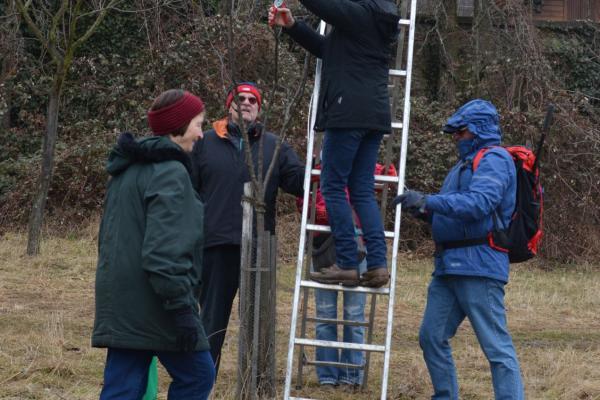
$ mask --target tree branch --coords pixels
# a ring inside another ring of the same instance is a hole
[[[280,137],[278,141],[274,152],[273,159],[265,176],[264,185],[266,187],[273,172],[275,163],[279,155],[281,147],[281,143],[285,138],[288,126],[292,116],[291,110],[301,98],[305,88],[308,74],[310,56],[308,52],[306,52],[305,56],[302,79],[291,101],[287,105],[284,115],[284,121],[280,133]]]
[[[55,47],[51,47],[50,43],[48,39],[44,37],[43,33],[33,20],[29,12],[29,7],[31,3],[31,0],[24,4],[23,4],[22,0],[15,0],[16,7],[30,29],[45,49],[49,52],[54,63],[59,64],[62,58]]]
[[[69,0],[62,0],[60,7],[54,15],[52,16],[51,23],[48,29],[48,40],[49,46],[53,48],[57,48],[57,33],[59,24],[63,20],[69,4]]]
[[[108,12],[108,10],[114,7],[121,0],[111,0],[108,5],[100,9],[99,13],[94,22],[88,29],[73,45],[73,52],[78,48],[91,36],[98,26],[103,20]]]

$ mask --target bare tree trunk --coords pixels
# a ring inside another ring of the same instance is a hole
[[[28,234],[27,255],[39,255],[40,247],[41,229],[42,227],[45,207],[53,172],[55,147],[57,136],[59,105],[62,88],[63,76],[56,76],[49,98],[49,102],[47,112],[47,128],[43,143],[43,148],[41,169],[38,181],[38,186],[34,198],[30,215],[28,230]]]
[[[250,199],[252,196],[251,182],[244,185],[244,196],[242,200],[243,215],[240,270],[239,309],[240,317],[240,332],[238,344],[238,367],[237,394],[236,398],[241,399],[243,393],[248,391],[249,382],[248,369],[250,353],[250,344],[252,340],[251,319],[251,314],[248,300],[250,296],[252,285],[250,269],[251,270],[253,254],[252,248],[253,244],[252,238],[253,226],[253,208]]]
[[[251,367],[251,377],[250,400],[254,400],[258,398],[259,389],[258,384],[259,367],[258,365],[259,353],[266,350],[260,348],[260,336],[264,333],[260,331],[261,322],[260,320],[261,314],[260,310],[262,305],[264,294],[261,290],[262,289],[261,282],[263,276],[264,262],[265,233],[264,228],[264,208],[262,209],[257,209],[256,216],[257,229],[256,244],[256,261],[254,265],[254,296],[252,305],[253,325]]]
[[[53,170],[55,147],[57,136],[59,105],[63,85],[77,49],[93,34],[107,14],[108,10],[115,6],[120,0],[111,0],[105,3],[100,2],[94,21],[85,29],[78,29],[77,22],[85,11],[81,9],[84,1],[77,1],[73,7],[69,7],[70,3],[66,0],[62,1],[52,17],[38,19],[35,12],[30,12],[31,1],[14,0],[14,4],[22,19],[47,52],[56,68],[53,78],[53,84],[49,94],[47,114],[46,131],[43,144],[41,172],[38,181],[38,187],[34,199],[30,215],[27,251],[28,255],[39,255],[41,229],[48,192],[50,187]]]
[[[275,324],[276,278],[276,241],[264,230],[265,214],[265,191],[278,159],[281,148],[281,141],[277,142],[272,158],[265,172],[263,143],[264,135],[260,137],[256,145],[258,149],[256,160],[253,155],[244,121],[240,119],[240,128],[245,141],[244,151],[251,182],[246,185],[253,190],[246,192],[243,200],[244,216],[244,225],[242,229],[242,256],[240,284],[240,344],[238,350],[238,376],[237,399],[254,400],[258,398],[273,398],[276,392],[275,367]],[[308,74],[309,57],[306,56],[302,81],[285,111],[282,136],[284,136],[291,117],[291,110],[303,92]],[[234,0],[230,0],[229,6],[230,22],[228,32],[228,50],[231,75],[235,84],[236,71],[233,32]],[[276,37],[275,66],[275,79],[274,88],[278,87],[278,70],[277,66],[278,54],[278,33]],[[256,222],[255,235],[248,236],[247,221]],[[265,132],[270,109],[267,109],[262,126]],[[256,214],[255,219],[251,218],[252,208]],[[247,256],[248,251],[254,251],[254,256]]]
[[[271,398],[275,396],[275,356],[274,352],[275,334],[275,306],[276,280],[275,276],[276,252],[275,239],[263,228],[265,216],[264,207],[253,207],[252,201],[255,197],[252,183],[246,183],[244,190],[241,261],[240,292],[240,330],[238,360],[238,381],[236,398],[244,400],[255,400],[259,398]]]
[[[261,398],[274,398],[276,394],[275,367],[276,363],[275,356],[276,297],[277,242],[276,236],[265,232],[264,242],[265,246],[264,252],[265,268],[262,273],[260,282],[262,298],[264,299],[263,303],[260,308],[260,326],[259,326],[260,338],[258,360],[258,382],[259,394]]]

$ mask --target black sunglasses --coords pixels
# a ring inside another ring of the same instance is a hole
[[[257,101],[256,97],[251,97],[242,95],[238,95],[238,101],[240,104],[247,100],[251,105],[255,105],[257,102]]]

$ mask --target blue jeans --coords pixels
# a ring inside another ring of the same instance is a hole
[[[100,400],[138,400],[142,398],[147,389],[148,369],[155,354],[173,379],[169,387],[168,400],[194,399],[203,400],[207,399],[213,386],[215,378],[214,364],[209,351],[187,352],[176,352],[137,350],[109,348],[104,373],[104,384],[100,396]]]
[[[363,375],[363,369],[349,368],[341,368],[329,366],[321,366],[316,368],[319,384],[331,384],[336,385],[340,383],[355,385],[362,385]],[[317,347],[316,352],[316,360],[323,361],[339,362],[360,365],[364,364],[364,352],[342,349],[340,354],[340,349]],[[365,322],[365,317],[364,313],[366,297],[366,293],[343,292],[343,320]],[[315,289],[316,314],[318,318],[324,318],[337,319],[337,305],[338,291]],[[364,343],[365,328],[361,326],[343,325],[343,342],[358,343]],[[337,341],[337,324],[317,323],[316,328],[316,336],[317,340]],[[367,267],[364,259],[359,266],[360,273]]]
[[[362,129],[328,129],[325,133],[322,152],[321,191],[325,201],[329,220],[335,241],[337,264],[342,269],[356,269],[359,264],[352,211],[347,199],[345,189],[348,188],[350,201],[360,221],[367,252],[367,269],[387,268],[385,239],[383,225],[374,190],[374,173],[379,147],[384,134]]]
[[[504,282],[489,278],[462,276],[443,276],[433,278],[429,285],[427,303],[419,335],[419,340],[434,388],[433,400],[458,399],[458,387],[455,367],[449,342],[466,316],[469,319],[482,349],[490,364],[494,391],[496,400],[524,400],[524,391],[516,352],[507,326],[504,302]]]

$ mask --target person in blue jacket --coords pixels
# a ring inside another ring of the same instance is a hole
[[[408,191],[396,198],[394,204],[402,203],[402,208],[414,216],[428,220],[432,226],[432,233],[436,248],[434,273],[428,289],[427,303],[419,335],[419,340],[434,389],[433,399],[458,399],[458,387],[455,367],[449,342],[464,319],[468,318],[475,332],[481,347],[490,363],[495,399],[524,399],[524,392],[518,359],[507,325],[504,301],[504,286],[508,282],[509,270],[508,254],[478,240],[496,228],[507,228],[515,206],[516,192],[516,173],[514,163],[509,153],[501,147],[494,147],[486,152],[475,172],[472,168],[472,159],[483,147],[500,146],[502,135],[497,111],[491,102],[477,99],[464,104],[448,120],[442,131],[452,135],[459,153],[459,160],[446,177],[439,194],[425,195],[416,191]]]

